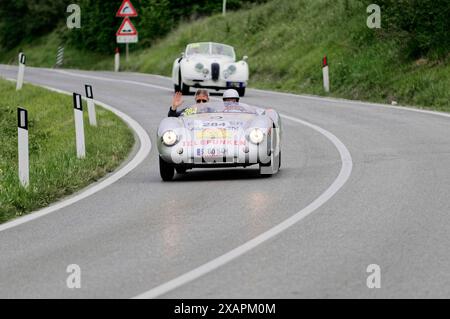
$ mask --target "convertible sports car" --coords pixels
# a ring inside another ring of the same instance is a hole
[[[234,88],[238,91],[240,96],[244,96],[249,76],[249,69],[246,56],[240,61],[236,62],[236,55],[233,47],[227,45],[209,42],[195,43],[187,45],[186,49],[182,56],[174,61],[172,72],[172,79],[175,91],[180,91],[184,94],[190,93],[190,87],[215,89],[216,90]]]
[[[161,178],[165,181],[172,180],[176,171],[181,174],[186,174],[186,170],[194,168],[243,167],[254,165],[259,165],[259,171],[261,175],[272,175],[277,173],[281,164],[281,122],[278,113],[272,109],[264,109],[237,102],[211,102],[209,103],[197,104],[184,109],[179,117],[169,117],[162,120],[157,133],[157,141],[159,153],[159,161]]]

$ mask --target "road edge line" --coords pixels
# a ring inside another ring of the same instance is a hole
[[[85,190],[80,190],[80,193],[59,202],[54,203],[49,206],[30,213],[26,215],[0,225],[0,232],[10,229],[55,212],[63,208],[67,207],[92,195],[108,187],[132,171],[144,161],[150,153],[152,146],[151,140],[149,136],[142,126],[135,120],[126,114],[111,106],[98,100],[94,100],[95,103],[100,106],[113,113],[120,118],[132,129],[139,139],[140,146],[134,157],[126,164],[121,168],[100,182],[92,184]],[[47,86],[30,83],[30,84],[58,93],[66,95],[72,95],[72,93],[70,92],[54,88]],[[5,78],[6,80],[15,82],[15,79]]]
[[[298,212],[287,219],[254,238],[224,254],[188,272],[132,298],[133,299],[153,299],[161,296],[201,277],[219,268],[241,256],[260,245],[273,238],[297,223],[312,213],[323,205],[335,195],[346,183],[351,175],[353,164],[352,158],[350,153],[346,146],[332,133],[316,125],[288,115],[280,114],[281,117],[306,126],[318,132],[324,136],[335,146],[339,153],[342,165],[339,174],[332,184],[318,197],[314,201]]]

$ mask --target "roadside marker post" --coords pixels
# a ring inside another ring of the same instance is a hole
[[[29,186],[29,147],[28,124],[28,111],[22,108],[18,108],[18,158],[19,178],[21,185],[25,188]]]
[[[115,55],[115,66],[114,70],[115,72],[119,72],[120,70],[120,52],[119,48],[116,48]]]
[[[64,62],[64,48],[65,47],[61,46],[59,47],[58,47],[56,63],[56,67],[62,67],[62,66]]]
[[[75,122],[76,140],[77,158],[82,159],[86,157],[85,144],[84,126],[83,113],[82,98],[80,94],[74,93],[73,92],[74,114]]]
[[[88,105],[88,109],[89,121],[91,126],[97,126],[96,113],[92,86],[86,84],[85,86],[87,105]]]
[[[329,93],[330,91],[329,73],[328,60],[326,55],[323,59],[323,69],[322,67],[323,73],[323,84],[325,92]]]
[[[17,91],[21,90],[23,86],[24,76],[26,61],[26,57],[24,53],[20,53],[19,56],[19,65],[17,81],[16,89]]]

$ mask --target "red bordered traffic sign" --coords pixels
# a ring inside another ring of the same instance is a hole
[[[138,15],[137,11],[136,10],[132,4],[130,0],[124,0],[116,15],[116,17],[137,17]]]
[[[135,27],[129,18],[125,18],[123,21],[116,34],[116,36],[133,36],[137,35],[137,31]]]

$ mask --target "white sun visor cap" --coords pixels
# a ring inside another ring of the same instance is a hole
[[[240,98],[239,93],[234,89],[229,89],[225,91],[223,95],[223,99],[228,99],[233,98],[239,100]]]

